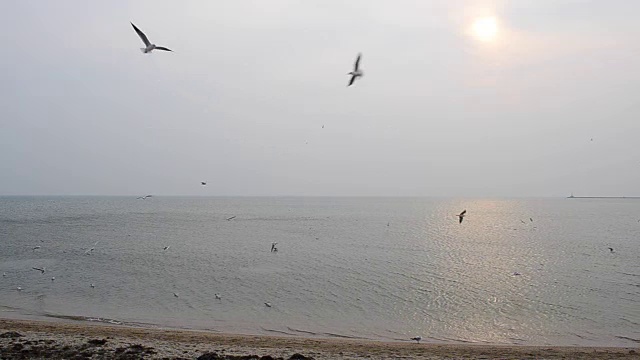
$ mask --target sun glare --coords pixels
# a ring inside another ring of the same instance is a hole
[[[475,20],[472,27],[474,36],[482,41],[490,41],[494,40],[497,35],[498,30],[498,26],[497,21],[495,17],[483,17]]]

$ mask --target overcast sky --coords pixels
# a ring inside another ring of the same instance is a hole
[[[142,195],[276,195],[565,196],[572,192],[578,195],[640,195],[640,21],[640,2],[632,0],[394,1],[259,1],[33,1],[0,1],[0,195]],[[143,45],[128,22],[133,21],[154,43],[175,50],[144,55],[139,49]],[[359,51],[364,77],[348,88],[348,73]]]

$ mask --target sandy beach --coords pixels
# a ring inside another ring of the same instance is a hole
[[[394,359],[402,358],[415,359],[640,359],[640,348],[572,347],[551,347],[423,344],[411,343],[298,338],[221,334],[202,331],[144,328],[73,322],[55,322],[0,319],[0,359],[197,359],[201,360],[224,359]]]

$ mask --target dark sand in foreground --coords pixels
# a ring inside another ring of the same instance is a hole
[[[640,348],[551,347],[423,344],[349,340],[319,339],[221,334],[199,331],[112,326],[99,324],[14,320],[0,320],[0,359],[196,359],[207,353],[217,353],[217,358],[212,354],[206,359],[260,359],[295,358],[332,359],[555,359],[640,359]]]

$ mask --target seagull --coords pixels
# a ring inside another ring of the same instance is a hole
[[[15,289],[20,292],[21,290],[22,292],[23,288],[19,286]]]
[[[268,302],[263,303],[266,304],[264,305],[270,308],[273,306]]]
[[[518,272],[514,272],[513,275],[515,276],[519,276],[522,274]]]
[[[101,241],[96,241],[91,248],[90,248],[85,251],[85,255],[89,255],[95,250],[95,246]]]
[[[3,274],[3,277],[6,277],[7,275],[7,274],[5,271]]]
[[[207,182],[206,181],[202,181],[201,184],[202,186],[206,186],[207,184]]]
[[[45,272],[45,267],[40,268],[34,267],[32,267],[32,269],[37,270],[41,272],[41,274],[44,274]]]
[[[232,216],[228,218],[225,219],[228,221],[229,221],[235,218],[236,218],[235,214],[234,216]]]
[[[279,243],[276,242],[274,242],[272,243],[271,252],[277,251],[276,245]]]
[[[322,125],[322,129],[323,128],[326,126]]]
[[[415,340],[418,344],[422,338],[421,336],[417,336],[410,339],[411,340]]]
[[[94,283],[91,283],[90,286],[91,288],[95,288],[95,287]]]
[[[608,247],[608,248],[612,254],[614,251],[614,249],[612,247]]]
[[[215,298],[219,300],[221,300],[221,296],[220,295],[216,293],[215,295],[214,293]]]
[[[459,217],[459,223],[463,223],[462,222],[465,216],[466,212],[466,210],[462,211],[459,215],[456,216]]]
[[[171,246],[169,244],[167,247],[166,245],[163,249],[164,251],[168,250]]]
[[[179,297],[178,293],[174,292],[173,294],[177,299]]]
[[[34,250],[34,251],[41,248],[41,246],[36,246],[31,249]]]
[[[52,277],[51,280],[52,282],[55,281],[55,277]]]
[[[352,76],[347,86],[351,86],[358,77],[362,77],[363,76],[363,72],[359,69],[359,65],[361,58],[361,54],[359,53],[354,65],[354,69],[353,71],[348,73],[348,75],[352,75]]]
[[[141,199],[143,200],[147,198],[152,197],[152,195],[147,195],[143,196],[137,197],[137,199]]]
[[[521,221],[520,219],[521,223],[525,224],[526,222],[522,220]]]
[[[142,52],[146,54],[150,53],[154,50],[160,50],[169,51],[173,51],[165,47],[156,46],[155,44],[150,43],[150,42],[144,33],[139,29],[132,23],[131,24],[134,29],[145,45],[145,48],[140,48]]]
[[[530,216],[530,221],[533,222],[533,220]]]

